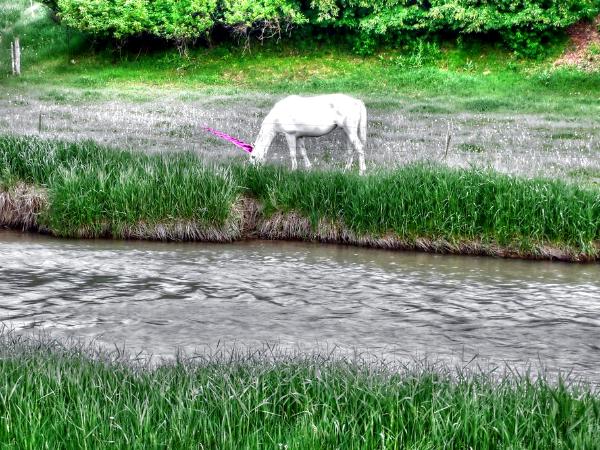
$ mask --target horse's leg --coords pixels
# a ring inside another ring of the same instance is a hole
[[[350,170],[352,166],[354,154],[354,147],[347,132],[346,133],[347,153],[347,160],[345,168],[346,171]]]
[[[357,127],[350,128],[345,125],[344,129],[351,143],[358,154],[359,164],[359,174],[361,175],[365,173],[366,167],[365,163],[363,145],[362,141],[358,138],[358,131]],[[351,166],[352,159],[348,160]],[[346,169],[349,169],[348,165]]]
[[[286,138],[288,145],[290,154],[292,170],[296,170],[297,168],[296,151],[296,142],[297,140],[295,136],[290,134],[286,134]]]
[[[304,162],[306,169],[310,169],[311,168],[311,164],[307,156],[306,150],[305,147],[304,138],[298,138],[297,141],[301,154],[304,160]]]

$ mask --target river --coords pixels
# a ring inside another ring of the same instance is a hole
[[[0,320],[17,331],[48,331],[52,336],[81,338],[162,356],[173,355],[178,349],[188,352],[221,345],[256,346],[273,341],[284,348],[309,349],[322,346],[367,351],[385,358],[407,358],[422,357],[452,361],[468,361],[474,356],[489,364],[546,366],[552,370],[564,370],[600,382],[600,266],[396,252],[342,246],[283,242],[253,241],[227,244],[60,240],[38,235],[0,231]]]

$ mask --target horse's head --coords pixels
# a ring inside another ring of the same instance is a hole
[[[255,146],[254,142],[252,145],[253,146],[253,150],[250,154],[249,152],[249,157],[250,163],[254,166],[258,165],[259,163],[256,152],[254,152]]]
[[[249,154],[250,158],[250,162],[254,165],[262,164],[266,157],[267,152],[275,133],[270,131],[266,132],[262,128],[257,137],[256,141],[252,145],[252,150]]]
[[[250,163],[254,166],[256,166],[262,164],[265,158],[264,151],[257,150],[257,148],[253,142],[253,148],[252,152],[249,153]]]

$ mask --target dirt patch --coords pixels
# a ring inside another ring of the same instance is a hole
[[[570,27],[568,32],[571,42],[570,46],[564,55],[563,55],[555,62],[555,66],[567,65],[574,66],[583,70],[589,70],[591,71],[600,70],[600,34],[599,30],[600,24],[600,15],[592,22],[580,22]]]
[[[47,193],[43,189],[20,183],[4,191],[0,191],[0,226],[17,229],[26,230],[39,230],[37,217],[48,205]]]

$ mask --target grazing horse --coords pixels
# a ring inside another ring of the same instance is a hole
[[[338,128],[343,129],[348,139],[346,171],[351,168],[355,150],[358,155],[359,165],[359,172],[362,176],[365,172],[364,149],[366,143],[367,117],[366,107],[362,101],[343,94],[331,94],[309,97],[304,97],[296,95],[289,96],[277,102],[265,118],[250,155],[252,163],[261,163],[266,157],[267,152],[276,134],[281,133],[285,134],[289,149],[293,170],[297,169],[296,148],[299,148],[307,169],[312,166],[307,156],[304,144],[304,137],[318,137],[329,133]]]

